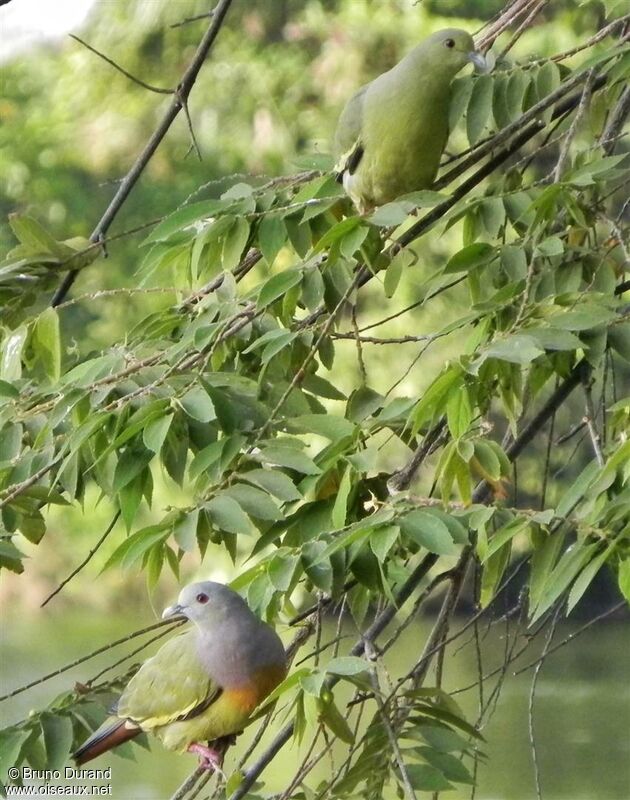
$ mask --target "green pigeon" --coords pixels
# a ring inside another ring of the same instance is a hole
[[[468,32],[458,29],[446,29],[433,34],[413,49],[394,67],[363,87],[349,100],[340,116],[335,136],[335,150],[339,160],[336,168],[338,179],[361,213],[365,213],[404,194],[431,187],[448,137],[448,122],[452,80],[460,69],[471,61],[479,71],[487,69],[484,55],[475,51],[472,37]]]
[[[280,639],[273,629],[257,617],[237,593],[220,583],[205,581],[190,584],[181,591],[177,604],[164,610],[163,619],[187,617],[195,626],[169,640],[155,655],[147,660],[129,682],[109,717],[73,755],[78,766],[145,731],[155,734],[167,749],[182,752],[188,751],[199,755],[201,766],[220,771],[224,749],[211,743],[241,731],[258,705],[286,677],[287,665],[285,651]]]

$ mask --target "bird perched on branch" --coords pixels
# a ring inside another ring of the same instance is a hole
[[[337,166],[338,178],[361,214],[407,193],[429,188],[433,183],[448,136],[448,121],[451,83],[457,72],[471,61],[478,70],[485,71],[486,61],[483,55],[475,51],[472,37],[467,31],[456,29],[445,29],[434,34],[415,47],[394,67],[363,87],[349,100],[340,116],[335,136],[335,149],[339,159]]]
[[[272,628],[257,618],[238,594],[223,584],[207,581],[189,584],[180,593],[177,604],[164,610],[163,619],[187,618],[194,623],[194,627],[168,641],[154,656],[146,661],[130,681],[113,710],[114,715],[107,719],[73,755],[79,766],[144,731],[155,733],[167,749],[198,754],[202,766],[220,771],[224,752],[223,742],[216,741],[240,732],[248,722],[253,711],[284,678],[287,670],[286,655],[281,641]]]

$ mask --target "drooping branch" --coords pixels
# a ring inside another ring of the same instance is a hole
[[[220,0],[213,12],[209,27],[204,35],[190,64],[186,70],[169,106],[151,137],[123,180],[109,205],[90,236],[90,241],[98,243],[106,233],[115,218],[175,119],[186,104],[199,72],[219,33],[232,0]],[[62,302],[77,276],[78,270],[72,270],[65,277],[52,299],[52,304],[55,308]]]

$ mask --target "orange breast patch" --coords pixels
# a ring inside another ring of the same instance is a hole
[[[255,709],[262,700],[284,679],[286,672],[283,666],[273,665],[257,672],[251,683],[238,687],[232,687],[224,690],[224,695],[229,699],[229,703],[243,712],[248,714]]]

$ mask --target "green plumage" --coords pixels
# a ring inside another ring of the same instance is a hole
[[[472,37],[467,32],[456,29],[446,29],[431,36],[415,48],[397,65],[362,88],[349,100],[340,117],[335,137],[335,149],[339,158],[338,171],[345,189],[362,213],[407,193],[432,186],[448,136],[448,119],[451,81],[459,70],[470,61],[481,67],[484,58],[475,52]]]
[[[113,713],[74,754],[77,763],[82,764],[144,731],[155,734],[168,750],[197,752],[202,757],[204,766],[217,767],[220,757],[202,742],[218,740],[241,731],[257,706],[286,675],[286,658],[282,643],[273,630],[254,615],[240,596],[226,586],[207,581],[191,584],[181,591],[178,603],[164,611],[165,618],[185,616],[194,623],[194,628],[171,639],[143,664],[124,690]]]

